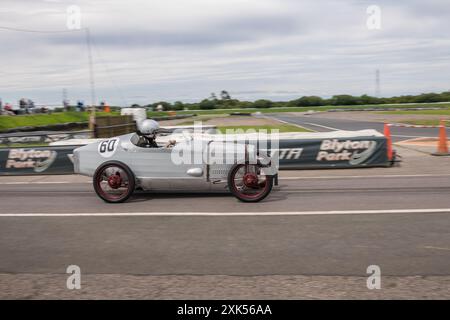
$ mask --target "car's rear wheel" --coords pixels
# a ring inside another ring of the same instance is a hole
[[[111,203],[118,203],[126,201],[133,193],[135,189],[135,177],[129,167],[122,163],[117,161],[111,161],[103,164],[97,169],[94,175],[93,182],[94,188],[98,196],[106,202]]]
[[[263,175],[260,166],[255,164],[236,164],[230,171],[228,177],[228,186],[231,193],[242,202],[257,202],[263,200],[271,192],[273,185],[273,176]]]

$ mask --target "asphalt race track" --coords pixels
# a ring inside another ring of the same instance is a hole
[[[298,115],[274,114],[270,117],[287,122],[299,125],[308,129],[319,132],[324,132],[340,130],[349,130],[351,131],[356,130],[375,129],[383,134],[384,124],[380,122],[374,122],[355,120],[333,119],[314,116]],[[397,142],[410,139],[424,137],[436,138],[438,135],[438,128],[419,128],[397,127],[392,127],[391,132],[392,138],[394,142]],[[447,135],[450,136],[450,129],[447,129]]]
[[[244,297],[254,291],[253,297],[321,297],[323,284],[331,281],[342,297],[360,298],[372,294],[365,286],[366,269],[370,265],[379,265],[384,276],[393,281],[391,290],[401,290],[401,297],[417,297],[425,292],[450,296],[448,284],[450,271],[450,174],[399,174],[380,168],[375,171],[356,171],[355,175],[325,176],[322,170],[310,178],[284,171],[278,188],[263,203],[245,204],[226,194],[163,194],[139,193],[127,203],[116,205],[106,204],[97,198],[90,183],[70,176],[62,177],[56,182],[41,180],[33,182],[5,181],[0,185],[0,285],[3,289],[2,297],[49,298],[57,296],[73,298],[64,288],[66,266],[78,265],[91,284],[91,298],[107,297],[102,277],[114,277],[122,289],[111,297],[189,298],[198,297]],[[191,296],[176,290],[181,284],[192,289]],[[20,288],[23,283],[33,283],[29,289]],[[170,285],[172,290],[164,291],[160,288]],[[287,294],[286,287],[297,289]],[[336,297],[331,293],[322,297]],[[311,287],[310,281],[318,281]],[[156,281],[160,289],[154,289]]]
[[[244,204],[228,194],[178,194],[137,192],[127,203],[113,205],[102,202],[95,194],[90,179],[74,175],[62,176],[0,177],[0,298],[43,299],[103,298],[172,299],[264,299],[344,298],[349,299],[427,298],[450,299],[450,157],[434,157],[422,151],[396,145],[397,150],[404,160],[400,167],[382,168],[281,171],[279,185],[262,203]],[[319,118],[311,116],[292,116],[274,115],[280,120],[292,122],[317,131],[373,129],[382,130],[382,123]],[[437,129],[396,128],[394,139],[398,141],[412,138],[417,135],[435,137]],[[82,274],[82,290],[68,290],[66,268],[71,265],[80,266]],[[369,290],[366,284],[368,266],[380,266],[383,287],[379,290]]]

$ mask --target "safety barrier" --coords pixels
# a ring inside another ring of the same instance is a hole
[[[41,175],[64,174],[73,174],[74,172],[72,157],[75,146],[63,146],[57,147],[52,147],[15,148],[0,148],[0,175]]]
[[[450,155],[447,140],[447,136],[445,122],[450,122],[450,120],[441,120],[439,125],[413,125],[397,123],[385,123],[384,128],[384,134],[387,140],[387,151],[388,159],[391,160],[393,159],[393,155],[392,140],[390,129],[392,127],[420,128],[434,128],[439,129],[438,142],[437,147],[437,151],[431,155],[440,156],[446,156]]]
[[[85,139],[91,137],[93,132],[86,130],[81,131],[46,132],[37,132],[39,133],[32,132],[14,133],[4,134],[0,134],[0,146],[4,146],[8,147],[12,145],[19,144],[23,144],[24,148],[28,144],[43,144],[66,140],[75,139]]]
[[[278,146],[268,145],[271,154],[278,152],[280,164],[280,169],[311,169],[344,168],[379,167],[388,167],[393,163],[387,159],[387,139],[381,134],[373,130],[356,132],[310,133],[301,134],[295,133],[280,133]],[[60,174],[69,174],[74,172],[72,157],[73,150],[80,146],[68,145],[64,146],[30,147],[26,148],[0,148],[0,175]]]

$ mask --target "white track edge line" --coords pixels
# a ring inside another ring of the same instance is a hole
[[[417,213],[450,213],[450,208],[444,208],[442,209],[406,209],[372,210],[355,210],[333,211],[309,211],[287,212],[153,212],[103,213],[0,213],[0,218],[3,217],[119,217],[142,216],[291,216],[314,215],[352,215],[375,214]]]
[[[413,174],[409,175],[369,175],[365,176],[363,175],[359,176],[355,175],[351,176],[328,176],[306,177],[279,177],[279,180],[295,180],[316,179],[345,179],[366,178],[398,178],[431,177],[443,177],[450,176],[450,174]]]
[[[450,174],[413,174],[409,175],[363,175],[341,176],[327,176],[305,177],[279,177],[279,180],[303,180],[326,179],[346,179],[369,178],[409,178],[432,177],[445,177],[450,176]],[[22,182],[0,182],[0,185],[41,185],[64,184],[91,184],[91,181],[55,181],[57,182],[45,181],[42,182],[38,181],[26,181]]]

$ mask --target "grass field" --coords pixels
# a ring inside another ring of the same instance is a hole
[[[440,125],[440,121],[438,120],[408,120],[406,121],[402,121],[403,123],[417,125],[430,125],[435,126]],[[449,121],[444,122],[444,123],[446,127],[450,127],[450,121]]]
[[[0,148],[16,148],[14,147],[23,148],[40,147],[44,147],[50,145],[47,143],[20,143],[4,144],[0,143]]]
[[[450,116],[450,108],[446,109],[438,110],[417,110],[397,111],[388,111],[378,112],[382,114],[405,115],[446,115]]]
[[[310,130],[303,128],[291,125],[283,124],[279,124],[281,125],[273,125],[251,126],[218,126],[218,130],[222,133],[226,133],[226,130],[244,130],[244,131],[252,129],[257,131],[260,130],[266,130],[268,134],[272,130],[279,130],[280,134],[282,132],[311,132]]]
[[[414,104],[392,105],[385,104],[383,105],[364,105],[342,106],[331,106],[309,107],[293,107],[271,108],[255,108],[233,109],[192,110],[181,111],[177,111],[177,114],[190,114],[194,113],[198,115],[228,115],[236,112],[253,113],[257,112],[266,113],[291,112],[306,112],[311,110],[314,111],[324,111],[336,109],[342,109],[361,110],[369,108],[373,109],[394,108],[398,109],[409,108],[427,108],[425,107],[441,108],[445,111],[450,111],[450,103],[430,103],[428,104]],[[163,115],[167,115],[167,113],[162,112],[148,112],[148,117],[154,117]],[[441,111],[439,110],[427,110],[430,111]]]
[[[88,122],[89,116],[89,112],[60,112],[62,113],[42,114],[23,115],[17,116],[8,116],[4,115],[0,116],[0,130],[10,129],[19,127],[34,126],[42,126],[54,124],[58,124],[74,122]],[[97,115],[116,115],[119,113],[102,113],[100,111]]]
[[[447,119],[450,120],[450,108],[439,110],[416,110],[394,111],[389,111],[379,112],[380,114],[393,115],[400,115],[405,116],[405,120],[400,121],[407,124],[420,125],[431,125],[435,126],[440,124],[440,119],[414,119],[408,120],[408,115],[412,116],[423,115],[439,116],[443,116],[443,119]],[[445,124],[448,127],[450,127],[450,121],[446,121]]]
[[[212,116],[199,116],[187,119],[188,120],[177,123],[178,126],[191,126],[195,124],[195,122],[200,122],[204,123],[212,119],[221,117],[219,116],[221,115],[216,115]],[[223,115],[226,116],[228,115]]]
[[[333,109],[343,109],[362,110],[366,108],[394,108],[398,109],[420,107],[435,107],[444,108],[441,110],[400,111],[386,111],[387,113],[400,114],[435,114],[450,115],[450,103],[436,104],[431,103],[429,104],[415,104],[393,105],[369,105],[347,106],[332,106],[310,107],[292,107],[272,108],[260,109],[256,108],[240,109],[203,110],[198,111],[196,110],[176,111],[179,115],[196,113],[198,115],[228,115],[235,112],[239,112],[252,113],[256,112],[267,113],[290,112],[305,112],[310,110],[317,111],[325,111]],[[57,124],[73,122],[87,122],[89,118],[89,112],[57,112],[59,113],[47,114],[24,115],[18,116],[8,116],[4,115],[0,116],[0,130],[12,129],[13,128],[31,126],[43,126],[53,124]],[[167,112],[148,112],[148,118],[154,117],[167,116]],[[118,111],[109,114],[101,113],[96,113],[99,115],[119,115]]]

